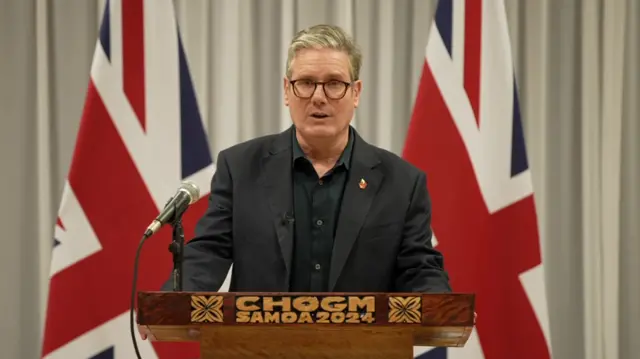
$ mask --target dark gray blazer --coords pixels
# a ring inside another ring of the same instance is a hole
[[[291,128],[281,133],[257,138],[234,146],[220,152],[216,163],[217,169],[212,179],[208,209],[197,225],[194,238],[185,245],[183,274],[185,291],[218,291],[233,263],[230,292],[259,292],[288,291],[293,248],[293,226],[289,219],[293,212],[292,195],[292,153]],[[424,173],[395,154],[368,144],[355,132],[352,164],[345,190],[337,229],[330,270],[329,289],[334,292],[451,292],[447,273],[444,271],[442,255],[432,247],[431,207]],[[171,290],[171,281],[167,281],[162,289]],[[358,185],[362,178],[368,185],[363,189]]]

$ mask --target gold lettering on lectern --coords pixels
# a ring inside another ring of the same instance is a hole
[[[369,324],[375,322],[375,297],[371,296],[237,296],[235,303],[236,323],[262,324]]]
[[[253,311],[258,310],[261,308],[254,303],[259,302],[260,298],[256,296],[248,296],[246,297],[242,297],[237,299],[236,302],[236,308],[242,311]]]
[[[263,304],[262,305],[262,310],[270,312],[275,311],[275,309],[280,308],[280,311],[287,312],[291,311],[291,298],[287,297],[280,299],[275,299],[272,297],[263,297],[262,300]]]

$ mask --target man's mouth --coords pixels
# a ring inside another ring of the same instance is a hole
[[[315,118],[320,119],[328,117],[328,114],[320,112],[315,112],[310,115]]]

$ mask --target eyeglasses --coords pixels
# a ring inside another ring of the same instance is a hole
[[[326,82],[318,82],[310,80],[294,80],[289,82],[293,85],[293,91],[296,96],[303,99],[308,99],[312,97],[315,92],[318,85],[322,85],[323,90],[327,98],[335,100],[342,99],[346,94],[346,92],[351,83],[337,80],[333,80]]]

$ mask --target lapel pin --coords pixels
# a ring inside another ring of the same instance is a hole
[[[367,182],[363,179],[361,179],[359,183],[359,188],[361,189],[365,189],[367,186]]]

